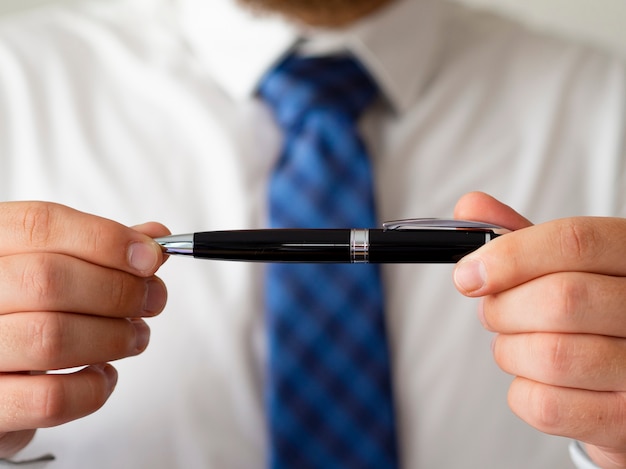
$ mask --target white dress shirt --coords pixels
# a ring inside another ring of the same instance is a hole
[[[59,202],[129,224],[158,219],[175,232],[264,227],[266,180],[280,150],[282,137],[254,92],[260,77],[302,37],[310,38],[309,51],[349,47],[374,74],[384,94],[361,122],[376,172],[379,215],[382,220],[416,217],[449,217],[458,197],[470,190],[488,191],[536,222],[571,215],[624,215],[624,115],[626,99],[624,64],[596,51],[529,32],[515,23],[436,0],[400,0],[343,32],[305,31],[271,17],[255,18],[235,6],[235,0],[93,0],[43,8],[0,21],[0,200],[40,199]],[[77,422],[41,431],[20,458],[54,452],[53,469],[197,469],[262,468],[267,457],[263,397],[265,340],[263,330],[262,265],[172,258],[160,271],[171,296],[165,313],[151,321],[152,343],[143,355],[116,363],[119,373],[118,388],[102,410]],[[548,469],[572,467],[567,440],[542,434],[515,417],[507,407],[506,396],[511,378],[496,368],[490,352],[490,338],[474,315],[475,302],[458,295],[451,282],[451,265],[400,265],[384,267],[401,459],[405,468]]]

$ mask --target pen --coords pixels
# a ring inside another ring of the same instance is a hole
[[[261,262],[342,263],[453,263],[507,231],[498,226],[475,222],[435,218],[402,220],[384,223],[382,229],[275,229],[212,231],[162,237],[156,239],[166,254],[189,256],[204,259]]]

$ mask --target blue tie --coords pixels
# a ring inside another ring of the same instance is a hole
[[[383,314],[383,299],[379,268],[368,264],[270,264],[267,271],[266,302],[269,343],[268,411],[270,438],[270,468],[306,469],[395,468],[397,464],[394,414],[391,396],[390,369]],[[284,132],[284,149],[270,180],[269,193],[270,226],[278,228],[324,228],[373,227],[376,223],[370,162],[356,127],[358,117],[377,95],[376,86],[361,65],[349,56],[305,58],[290,56],[264,78],[259,90]]]

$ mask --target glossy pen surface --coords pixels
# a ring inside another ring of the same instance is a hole
[[[454,263],[499,235],[489,229],[417,229],[413,230],[377,229],[264,229],[258,230],[214,231],[165,237],[156,240],[168,254],[184,255],[207,259],[259,262],[344,263]]]

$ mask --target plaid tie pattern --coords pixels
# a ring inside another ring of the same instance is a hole
[[[379,269],[371,264],[270,264],[267,271],[266,302],[269,343],[268,413],[270,432],[270,467],[307,469],[362,468],[397,468],[394,415],[391,397],[390,370],[383,315],[383,297]],[[264,78],[258,92],[268,104],[284,133],[284,148],[270,181],[269,192],[270,225],[277,228],[354,228],[375,226],[372,172],[366,150],[356,128],[357,118],[377,95],[377,88],[363,68],[350,56],[301,58],[290,56]]]

